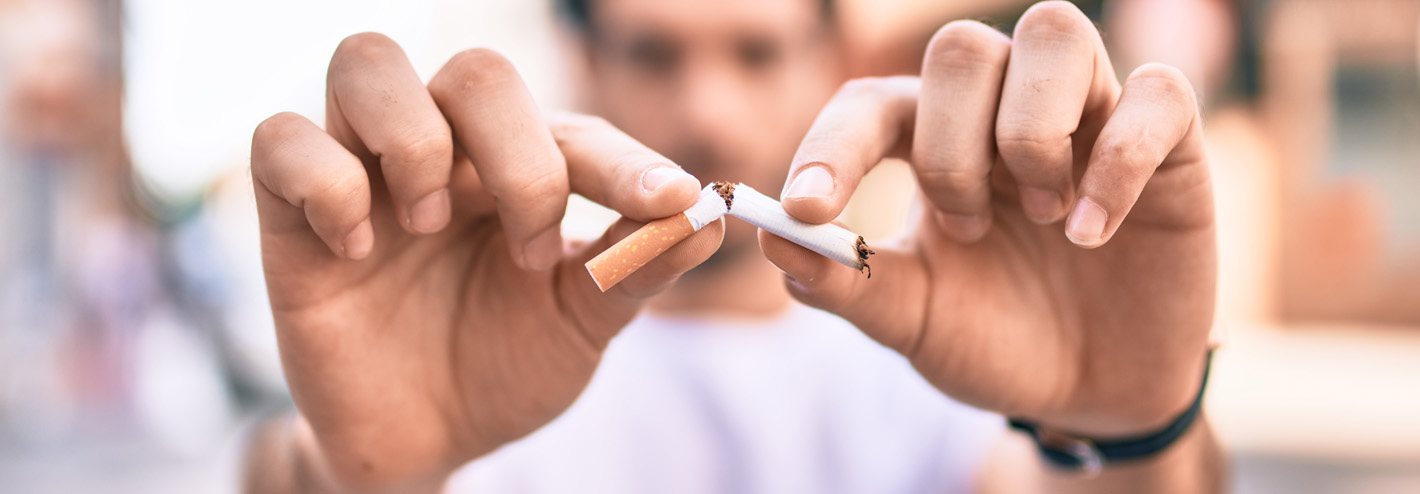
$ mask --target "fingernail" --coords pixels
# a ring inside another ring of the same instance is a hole
[[[641,174],[641,188],[648,192],[654,192],[662,186],[676,180],[696,179],[682,169],[671,166],[659,166],[646,171]]]
[[[792,198],[827,197],[834,192],[834,184],[832,176],[824,166],[818,165],[812,165],[800,170],[793,179],[783,196],[785,199]]]
[[[1088,198],[1081,198],[1076,205],[1067,223],[1066,234],[1069,239],[1076,244],[1085,247],[1094,247],[1103,243],[1103,235],[1108,217],[1107,212],[1100,206]]]
[[[550,268],[562,257],[562,241],[559,227],[555,226],[531,239],[524,249],[524,267],[531,270],[542,271]]]
[[[941,225],[945,231],[954,238],[963,241],[974,241],[984,235],[989,225],[986,217],[980,215],[966,214],[943,213],[938,216]]]
[[[1058,219],[1063,206],[1060,194],[1054,191],[1042,188],[1032,187],[1021,187],[1020,191],[1023,208],[1027,217],[1032,221],[1042,225],[1052,223]]]
[[[357,260],[362,259],[369,255],[372,249],[374,239],[372,225],[369,219],[365,219],[360,223],[347,235],[342,244],[345,257],[352,260]]]
[[[442,189],[427,195],[414,203],[410,210],[409,224],[414,231],[427,234],[437,232],[447,224],[450,218],[450,197],[448,189]]]

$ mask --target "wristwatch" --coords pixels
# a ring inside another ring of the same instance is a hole
[[[1098,475],[1108,464],[1149,458],[1167,449],[1188,431],[1200,413],[1202,400],[1207,385],[1213,353],[1211,349],[1207,352],[1201,385],[1190,406],[1166,426],[1158,431],[1133,437],[1104,441],[1075,436],[1047,429],[1027,420],[1012,418],[1008,419],[1009,426],[1030,436],[1045,461],[1057,469],[1078,472],[1088,477]]]

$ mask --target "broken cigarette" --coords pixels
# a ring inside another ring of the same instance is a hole
[[[731,207],[728,213],[770,233],[790,241],[846,266],[867,274],[871,278],[871,269],[866,261],[874,253],[866,244],[863,237],[835,224],[812,224],[803,222],[790,216],[778,201],[767,196],[747,185],[718,182],[710,186],[718,189]]]
[[[711,186],[703,189],[697,202],[683,213],[649,222],[587,262],[585,266],[600,290],[604,292],[610,289],[660,254],[710,223],[722,217],[727,211],[726,203],[719,193]]]
[[[810,224],[792,218],[777,201],[744,184],[717,182],[703,189],[697,202],[684,213],[650,222],[587,262],[585,266],[600,289],[605,292],[668,249],[708,224],[727,214],[741,218],[755,226],[871,276],[867,258],[874,253],[859,235],[834,224]]]

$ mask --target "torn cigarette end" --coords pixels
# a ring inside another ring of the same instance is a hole
[[[662,253],[690,236],[708,224],[721,218],[729,208],[724,203],[718,188],[713,185],[703,189],[697,202],[683,213],[649,222],[596,256],[584,265],[601,291],[606,292]]]
[[[724,201],[726,210],[731,210],[733,206],[735,185],[734,183],[726,181],[717,181],[712,184],[711,187],[714,191],[718,193]]]
[[[861,272],[866,272],[867,278],[871,278],[872,273],[870,265],[867,262],[869,256],[877,253],[868,247],[863,237],[859,235],[854,246],[858,253],[859,260],[862,266],[860,269]]]

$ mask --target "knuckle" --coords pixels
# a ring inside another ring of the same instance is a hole
[[[1017,120],[1003,123],[997,127],[996,142],[999,151],[1003,156],[1019,158],[1032,161],[1047,160],[1053,157],[1060,149],[1069,147],[1069,135],[1050,131],[1040,122],[1033,120]]]
[[[1005,61],[1009,51],[1009,40],[1004,34],[978,21],[966,20],[956,20],[941,27],[933,36],[926,50],[926,64],[941,64],[949,66],[966,66],[991,65]]]
[[[989,170],[977,167],[968,167],[953,166],[949,167],[935,167],[918,170],[918,179],[924,187],[930,190],[953,191],[966,191],[974,189],[985,184]]]
[[[505,73],[513,71],[512,63],[506,58],[494,50],[483,48],[474,48],[459,52],[451,59],[450,63],[459,70],[465,72],[467,76],[476,77],[481,75]]]
[[[1187,78],[1181,70],[1173,66],[1167,64],[1156,62],[1149,62],[1139,66],[1130,75],[1129,80],[1135,80],[1148,81],[1171,85],[1181,88],[1188,85]]]
[[[349,210],[359,204],[364,199],[366,184],[365,178],[359,174],[351,173],[344,173],[333,176],[321,181],[319,186],[313,190],[298,194],[299,206],[305,207],[306,203],[331,212]]]
[[[371,32],[362,32],[344,38],[337,47],[333,60],[333,65],[340,65],[346,62],[357,63],[366,63],[370,61],[387,59],[392,53],[402,52],[397,43],[387,36],[379,33]]]
[[[1092,32],[1095,28],[1091,22],[1079,8],[1070,2],[1062,1],[1048,1],[1034,4],[1020,17],[1015,32],[1017,38],[1031,38],[1056,39],[1073,37]]]
[[[1134,70],[1126,80],[1127,86],[1147,91],[1149,96],[1154,99],[1168,100],[1173,103],[1193,106],[1195,99],[1194,89],[1186,76],[1180,69],[1166,64],[1152,62],[1145,64]]]
[[[910,96],[918,86],[917,78],[908,76],[883,76],[881,77],[865,77],[852,79],[844,83],[837,94],[841,97],[879,99],[890,99],[905,96]]]
[[[509,60],[495,51],[485,48],[475,48],[460,52],[449,60],[438,81],[439,86],[456,94],[466,94],[476,92],[482,88],[518,79],[517,71]]]
[[[568,193],[568,184],[563,176],[554,174],[537,174],[527,177],[513,186],[511,190],[516,197],[535,202],[548,201],[565,198]]]
[[[852,79],[844,83],[833,98],[833,102],[849,107],[862,108],[881,108],[896,105],[914,105],[920,88],[920,82],[917,77],[897,76],[887,76],[885,77],[867,77]]]
[[[398,140],[385,155],[385,157],[413,165],[436,165],[451,162],[453,150],[452,139],[446,132],[423,132],[418,134]]]
[[[1103,137],[1095,144],[1094,161],[1107,166],[1102,174],[1105,183],[1111,186],[1146,181],[1157,165],[1159,153],[1156,148],[1136,137],[1114,136]]]
[[[303,127],[306,123],[305,118],[291,112],[282,112],[269,117],[258,124],[253,133],[253,146],[252,153],[254,158],[266,158],[300,136]],[[262,161],[254,159],[254,162]]]
[[[865,77],[850,80],[844,83],[838,92],[839,97],[843,99],[875,99],[884,92],[885,79],[880,77]]]
[[[1107,137],[1100,139],[1096,146],[1097,149],[1096,154],[1098,159],[1103,162],[1118,162],[1129,163],[1138,153],[1137,146],[1125,139],[1117,137]]]

